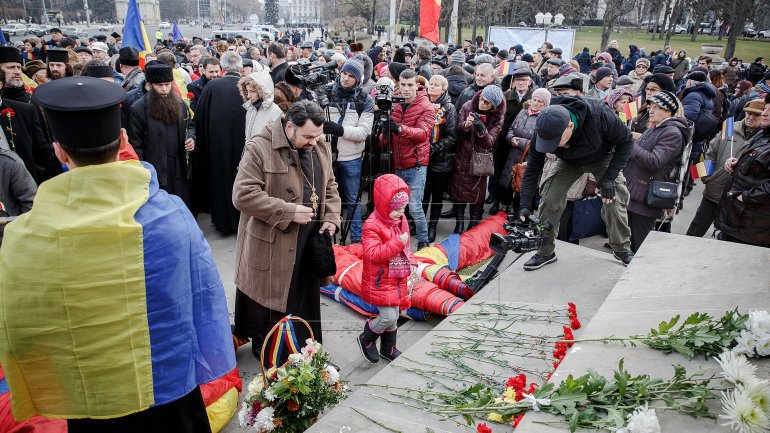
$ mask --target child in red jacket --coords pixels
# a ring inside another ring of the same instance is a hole
[[[380,356],[391,361],[398,357],[401,353],[396,347],[397,333],[397,322],[400,310],[409,308],[410,304],[407,282],[411,274],[412,255],[409,246],[409,228],[404,212],[409,200],[409,189],[406,183],[396,175],[386,174],[376,179],[373,194],[375,210],[364,223],[362,237],[363,255],[362,296],[363,300],[378,307],[380,316],[366,322],[363,333],[359,335],[357,341],[364,357],[370,362],[375,363],[379,361]],[[382,339],[380,350],[378,355],[376,343],[378,338]]]

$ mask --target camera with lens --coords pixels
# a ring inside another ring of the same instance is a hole
[[[393,95],[393,87],[389,84],[382,85],[376,85],[375,104],[380,112],[390,112],[392,109],[393,103],[401,103],[406,102],[406,99],[403,97]]]
[[[541,221],[531,216],[527,221],[521,221],[516,215],[509,215],[508,220],[503,226],[508,233],[504,235],[497,233],[493,233],[490,239],[490,249],[499,254],[504,254],[508,251],[513,251],[517,253],[523,253],[537,250],[548,242],[546,232],[553,230],[553,225],[549,220]]]
[[[300,69],[295,72],[296,77],[301,81],[305,89],[309,90],[314,94],[316,101],[321,107],[325,107],[329,105],[329,98],[334,81],[332,71],[337,68],[337,62],[329,62],[324,64],[313,66],[308,63],[295,65]]]

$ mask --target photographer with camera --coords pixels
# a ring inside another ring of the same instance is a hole
[[[363,156],[366,138],[371,134],[374,120],[374,103],[371,97],[360,88],[364,72],[364,66],[358,59],[349,59],[345,63],[334,83],[329,100],[329,119],[324,124],[324,133],[332,136],[332,148],[336,148],[337,154],[335,165],[335,175],[342,192],[341,196],[343,204],[348,208],[348,218],[350,222],[350,238],[353,243],[360,242],[362,229],[361,212],[358,196],[360,185]]]
[[[435,108],[428,98],[426,91],[418,85],[418,75],[414,70],[406,69],[399,74],[399,82],[400,96],[405,97],[405,102],[394,106],[392,115],[383,126],[384,134],[392,133],[391,142],[394,157],[395,173],[407,183],[411,192],[409,199],[409,212],[415,223],[419,249],[429,246],[427,221],[422,206],[430,149],[430,132],[435,122]],[[379,142],[386,143],[385,136]]]
[[[630,232],[626,207],[630,198],[625,179],[620,172],[629,160],[634,145],[630,131],[609,106],[601,101],[573,96],[560,96],[552,99],[552,105],[543,109],[536,120],[535,135],[532,140],[526,170],[523,178],[519,216],[523,221],[529,218],[538,180],[543,170],[546,153],[554,153],[558,159],[553,169],[555,173],[542,184],[539,214],[540,219],[554,221],[554,230],[548,233],[548,240],[524,266],[524,270],[535,270],[556,261],[554,239],[556,235],[561,215],[566,205],[566,194],[572,184],[584,173],[592,173],[598,181],[603,201],[602,219],[606,222],[610,245],[614,253],[614,257],[627,266],[635,256],[630,250]]]

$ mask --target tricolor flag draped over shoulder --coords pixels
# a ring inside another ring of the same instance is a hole
[[[439,30],[438,23],[440,15],[441,5],[441,0],[420,0],[420,36],[436,44],[439,44]]]
[[[129,0],[125,21],[123,38],[122,42],[122,46],[133,47],[139,51],[140,63],[140,67],[144,69],[145,60],[145,55],[152,52],[152,46],[151,46],[142,20],[140,11],[136,0]]]

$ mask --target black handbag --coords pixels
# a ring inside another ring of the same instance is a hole
[[[676,205],[678,196],[678,184],[673,182],[659,181],[651,181],[649,184],[647,198],[647,205],[653,208],[660,209],[671,209],[677,206]]]
[[[322,278],[336,275],[336,265],[331,235],[327,230],[322,233],[318,233],[314,228],[313,233],[309,238],[306,246],[310,255],[312,266],[314,271],[317,276]]]
[[[700,111],[698,118],[695,120],[694,124],[693,143],[698,143],[710,139],[712,134],[716,131],[719,126],[719,119],[709,111],[704,109]]]

